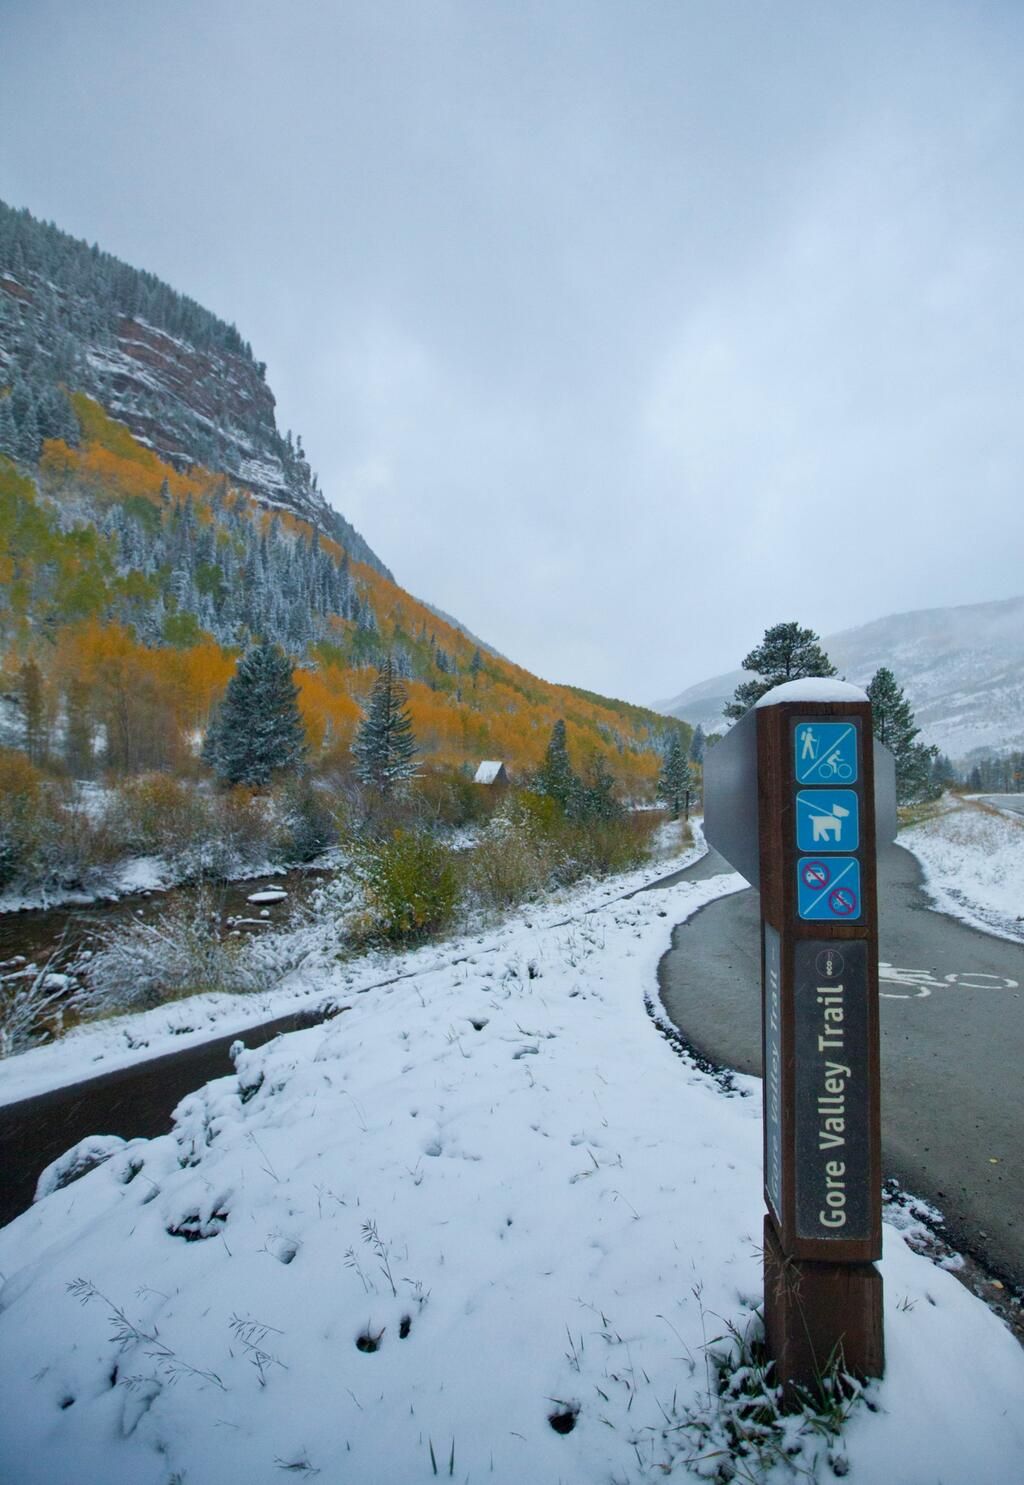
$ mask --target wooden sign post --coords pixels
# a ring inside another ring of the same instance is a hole
[[[881,1217],[875,775],[870,704],[861,691],[841,684],[804,681],[776,688],[707,754],[705,764],[705,832],[709,841],[761,891],[765,1202],[764,1247],[766,1346],[790,1400],[815,1389],[834,1365],[866,1378],[883,1372],[882,1281],[873,1261],[881,1256]]]

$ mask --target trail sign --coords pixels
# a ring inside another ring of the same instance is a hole
[[[895,788],[891,754],[872,741],[870,704],[862,691],[838,682],[790,683],[770,693],[705,755],[705,837],[761,892],[764,1101],[765,1321],[769,1349],[789,1398],[816,1384],[838,1353],[846,1369],[865,1376],[882,1375],[884,1356],[881,1316],[881,1279],[873,1263],[881,1254],[881,1208],[876,895],[876,808],[886,842],[895,835]]]
[[[837,857],[824,860],[801,858],[798,868],[798,916],[805,921],[838,920],[856,920],[860,915],[861,893],[860,864],[855,857]]]
[[[801,851],[856,851],[859,844],[859,804],[856,792],[849,790],[816,790],[801,790],[796,796],[797,812],[797,845]]]
[[[706,752],[703,768],[704,788],[704,832],[708,840],[755,889],[760,885],[761,856],[758,833],[758,811],[759,784],[757,739],[758,709],[752,709]],[[895,840],[897,825],[894,756],[887,747],[875,740],[872,747],[873,798],[876,838],[881,845]],[[794,738],[794,754],[799,745]],[[847,787],[853,780],[842,781]],[[798,777],[797,783],[808,782]]]
[[[842,723],[816,723],[812,718],[795,729],[794,738],[796,757],[795,770],[797,783],[823,784],[835,781],[852,782],[856,780],[858,771],[857,737],[855,726]]]

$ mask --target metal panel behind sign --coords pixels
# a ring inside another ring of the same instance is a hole
[[[895,756],[888,747],[874,738],[873,746],[875,823],[877,845],[890,844],[895,840],[898,826],[895,769]]]
[[[794,985],[796,1161],[796,1231],[799,1238],[848,1241],[868,1240],[871,1235],[870,1175],[870,1097],[868,1055],[868,943],[864,940],[802,940],[795,944]]]
[[[706,750],[704,760],[704,834],[709,843],[756,889],[760,885],[758,822],[757,713],[752,708],[719,741]]]
[[[763,923],[764,960],[763,978],[764,1008],[764,1047],[763,1062],[765,1073],[764,1106],[765,1128],[765,1189],[774,1215],[781,1228],[782,1220],[782,1056],[781,957],[780,934],[770,924]]]

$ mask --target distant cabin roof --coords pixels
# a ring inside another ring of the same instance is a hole
[[[502,761],[482,761],[475,775],[474,782],[488,784],[495,782],[504,770],[504,765]]]

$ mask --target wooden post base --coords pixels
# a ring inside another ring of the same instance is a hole
[[[795,1260],[783,1253],[772,1219],[766,1215],[764,1226],[764,1280],[766,1345],[787,1404],[798,1406],[804,1393],[818,1394],[822,1378],[836,1365],[862,1379],[883,1376],[884,1360],[881,1276],[873,1264],[830,1264]]]

